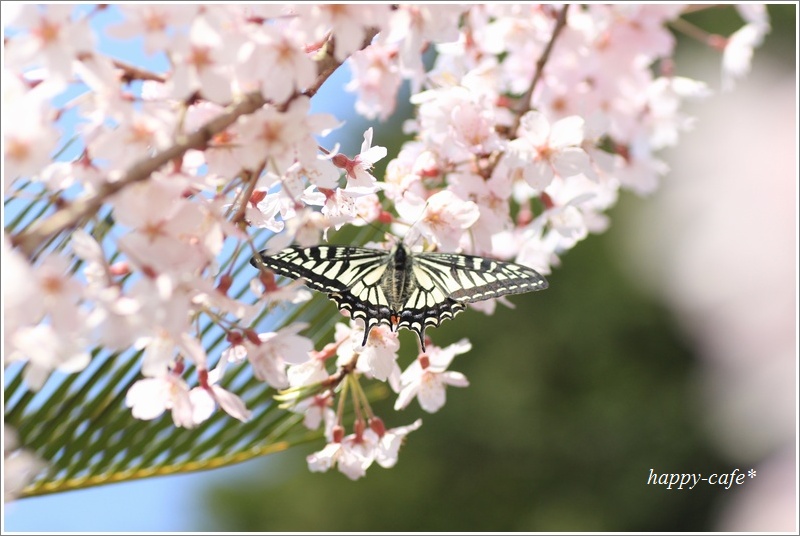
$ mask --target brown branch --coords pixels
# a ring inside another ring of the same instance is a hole
[[[263,166],[255,172],[246,172],[250,174],[247,179],[245,188],[239,192],[238,199],[238,207],[234,215],[231,219],[231,222],[235,225],[243,227],[244,217],[246,210],[264,167]],[[233,204],[236,205],[236,199]]]
[[[103,184],[95,194],[76,200],[64,208],[56,212],[46,219],[35,223],[29,228],[11,239],[13,245],[21,249],[24,254],[31,257],[41,243],[50,236],[75,226],[88,215],[96,213],[107,198],[132,184],[146,179],[154,172],[171,161],[181,157],[188,149],[202,149],[217,134],[235,122],[239,116],[253,113],[266,103],[260,93],[254,92],[246,95],[237,102],[229,106],[224,113],[210,121],[178,143],[154,155],[133,165],[120,180]]]
[[[542,77],[544,69],[549,58],[557,38],[566,25],[567,19],[567,14],[570,4],[565,4],[558,14],[553,32],[542,54],[537,61],[534,76],[528,89],[524,95],[520,99],[515,122],[510,132],[512,136],[515,135],[520,123],[522,116],[531,109],[531,100],[535,89]]]
[[[152,156],[133,165],[120,180],[103,184],[93,195],[78,199],[43,220],[38,221],[22,232],[11,237],[11,243],[30,258],[49,237],[76,226],[87,217],[98,212],[105,200],[130,185],[148,178],[151,174],[170,162],[180,158],[190,149],[204,149],[215,135],[229,127],[241,116],[253,113],[268,103],[259,92],[252,92],[245,95],[227,107],[223,113],[205,124],[196,131],[186,136],[176,144]],[[341,64],[333,55],[330,46],[322,57],[317,60],[317,78],[313,85],[300,92],[296,92],[276,109],[286,111],[293,100],[302,95],[309,97],[315,95],[324,82]],[[369,45],[378,30],[370,30],[362,44],[362,49]]]
[[[164,76],[140,68],[117,59],[112,59],[112,64],[118,69],[122,70],[122,77],[124,81],[129,82],[136,80],[145,80],[156,81],[162,83],[166,81]]]

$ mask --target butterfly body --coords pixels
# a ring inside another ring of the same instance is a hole
[[[365,324],[364,345],[372,327],[382,324],[390,326],[394,330],[404,327],[417,333],[424,351],[424,329],[429,326],[438,326],[442,320],[453,317],[464,309],[468,303],[507,295],[546,289],[548,284],[544,277],[526,266],[475,256],[444,253],[410,253],[401,242],[390,251],[344,246],[289,247],[273,255],[267,255],[265,250],[250,261],[255,267],[263,266],[279,275],[295,279],[304,279],[309,288],[327,293],[340,309],[348,311],[352,318],[361,318]]]

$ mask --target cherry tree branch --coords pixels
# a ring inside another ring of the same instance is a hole
[[[192,133],[182,137],[176,144],[132,165],[126,172],[122,178],[114,182],[106,182],[92,195],[78,199],[60,209],[47,218],[36,222],[23,231],[11,237],[11,243],[31,259],[37,250],[49,237],[77,226],[87,217],[98,212],[103,203],[111,196],[133,184],[146,179],[154,172],[170,162],[180,158],[190,149],[204,149],[213,137],[233,124],[239,117],[253,113],[265,105],[269,103],[259,92],[252,92],[242,96],[227,107],[222,114],[209,121]],[[341,64],[333,55],[333,46],[327,46],[324,56],[317,60],[317,78],[313,85],[300,92],[296,92],[276,108],[284,112],[294,100],[300,96],[313,97],[327,79]],[[378,30],[370,30],[362,43],[362,49],[369,45]]]

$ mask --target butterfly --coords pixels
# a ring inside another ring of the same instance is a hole
[[[325,293],[343,311],[348,311],[352,318],[364,320],[365,330],[362,346],[366,343],[370,331],[374,326],[383,324],[395,331],[401,327],[415,332],[419,338],[422,350],[425,351],[424,332],[426,327],[437,326],[445,319],[452,318],[467,307],[469,303],[502,296],[546,289],[549,285],[545,278],[534,270],[523,265],[476,256],[435,252],[412,253],[401,242],[391,250],[379,250],[360,247],[329,245],[310,247],[291,246],[269,256],[266,249],[251,259],[252,266],[266,268],[279,275],[294,279],[303,279],[309,288]]]

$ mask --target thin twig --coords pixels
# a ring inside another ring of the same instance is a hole
[[[557,38],[566,25],[567,19],[567,14],[570,4],[565,4],[557,16],[556,23],[549,41],[546,46],[542,54],[537,61],[534,76],[528,89],[525,94],[521,97],[517,111],[515,122],[510,135],[515,135],[520,123],[522,116],[531,109],[531,100],[536,87],[543,75],[543,72]]]
[[[244,189],[239,192],[238,196],[238,206],[236,200],[234,202],[234,206],[238,207],[234,215],[231,219],[231,222],[235,225],[239,226],[241,222],[243,222],[247,207],[248,204],[258,182],[259,177],[264,167],[263,164],[256,172],[252,172],[247,181]]]
[[[135,80],[145,80],[156,81],[162,83],[166,81],[164,76],[140,68],[117,59],[111,59],[112,62],[115,67],[123,71],[123,80],[129,82]]]

